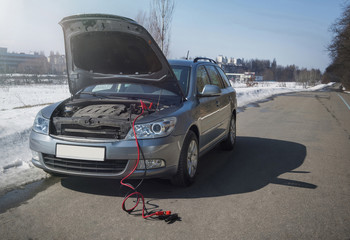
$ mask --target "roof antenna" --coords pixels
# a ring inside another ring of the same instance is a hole
[[[189,49],[187,52],[186,60],[188,60],[189,54]]]

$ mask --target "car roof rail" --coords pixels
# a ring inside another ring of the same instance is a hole
[[[211,62],[215,64],[217,64],[216,61],[215,61],[212,59],[204,57],[197,57],[192,61],[195,63],[199,61],[200,60],[205,60]]]

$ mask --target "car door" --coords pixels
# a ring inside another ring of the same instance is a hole
[[[207,72],[208,72],[211,84],[214,85],[218,86],[221,90],[221,95],[215,98],[215,104],[216,108],[213,115],[213,121],[216,122],[215,129],[213,129],[213,136],[215,136],[215,140],[224,136],[225,132],[228,128],[229,122],[231,118],[231,101],[229,93],[226,88],[227,87],[225,83],[223,81],[215,65],[207,65],[206,68]]]
[[[197,112],[199,115],[199,120],[198,126],[199,124],[201,139],[200,137],[199,146],[202,151],[203,150],[211,145],[209,144],[218,137],[218,133],[217,129],[221,122],[216,112],[218,109],[217,103],[218,101],[218,97],[199,97],[198,99],[199,103],[197,107]],[[198,65],[196,75],[196,80],[197,92],[200,93],[202,92],[205,85],[211,84],[208,73],[203,65]]]

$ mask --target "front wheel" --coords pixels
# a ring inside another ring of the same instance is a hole
[[[236,141],[236,121],[235,116],[236,115],[232,114],[230,124],[228,137],[222,142],[221,147],[225,150],[232,150],[234,148]]]
[[[183,146],[181,150],[179,161],[178,168],[176,175],[172,178],[172,182],[174,185],[183,186],[187,186],[191,185],[194,181],[197,171],[199,155],[198,141],[197,137],[194,132],[190,131],[189,131],[184,141]]]

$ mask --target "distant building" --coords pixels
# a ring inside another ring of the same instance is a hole
[[[218,55],[218,57],[216,59],[217,63],[222,64],[227,64],[228,63],[228,59],[225,55],[225,57],[222,55]]]
[[[216,59],[217,63],[221,66],[224,65],[241,66],[243,65],[243,60],[239,58],[237,58],[237,59],[233,57],[227,58],[227,57],[222,55],[218,55]]]
[[[255,76],[255,81],[263,81],[263,76]]]
[[[223,61],[223,56],[222,55],[218,55],[216,59],[217,63],[222,63]]]
[[[49,69],[49,73],[54,74],[62,74],[66,73],[66,59],[65,55],[61,55],[57,51],[55,55],[54,52],[50,52],[50,56],[48,57]]]
[[[245,74],[243,73],[226,73],[226,75],[229,79],[230,80],[236,82],[243,82],[245,79]]]
[[[34,54],[16,53],[8,53],[6,48],[0,46],[0,73],[23,73],[38,74],[47,73],[48,69],[48,63],[47,58],[43,55],[36,52]]]
[[[237,65],[237,59],[236,59],[233,57],[229,58],[231,59],[230,62],[232,65]]]
[[[231,80],[237,82],[237,81],[240,82],[255,81],[255,72],[245,72],[243,73],[226,73],[227,77]]]

